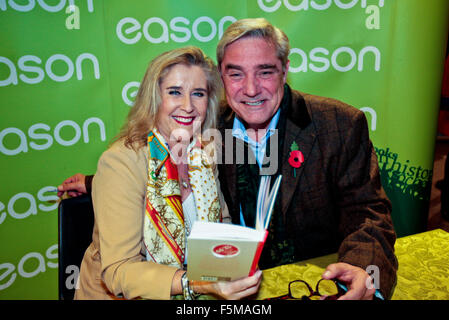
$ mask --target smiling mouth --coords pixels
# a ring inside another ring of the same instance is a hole
[[[187,125],[192,125],[195,118],[196,117],[188,117],[172,116],[173,119],[179,124],[189,126]]]
[[[265,101],[266,100],[260,100],[256,101],[243,101],[243,104],[250,106],[258,106],[262,105]]]

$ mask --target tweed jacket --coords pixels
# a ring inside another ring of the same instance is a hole
[[[394,253],[394,245],[396,237],[391,218],[391,204],[385,193],[380,181],[377,158],[369,137],[367,122],[362,111],[336,100],[307,94],[292,90],[286,84],[284,95],[286,108],[282,111],[278,126],[283,126],[284,135],[278,138],[280,143],[278,171],[283,177],[280,189],[280,208],[287,234],[293,241],[295,248],[295,258],[302,260],[331,253],[338,252],[338,260],[366,269],[370,264],[379,267],[380,275],[380,290],[384,297],[389,297],[395,282],[398,263]],[[239,207],[236,186],[236,163],[226,163],[224,157],[231,152],[235,154],[239,140],[233,139],[233,144],[223,143],[223,164],[219,166],[219,178],[223,194],[234,223],[239,223]],[[296,142],[304,156],[304,161],[300,167],[296,169],[296,178],[288,159],[292,142]],[[230,108],[228,107],[219,125],[222,135],[228,134],[233,125],[233,118],[228,115]]]

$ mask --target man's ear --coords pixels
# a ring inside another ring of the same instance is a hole
[[[290,60],[288,60],[286,64],[283,76],[283,80],[284,84],[285,84],[287,80],[287,76],[290,62]]]

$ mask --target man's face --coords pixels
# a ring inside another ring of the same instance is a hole
[[[255,129],[265,129],[278,109],[282,100],[288,67],[288,62],[284,72],[282,66],[280,59],[278,59],[274,45],[262,38],[249,37],[240,39],[232,43],[226,47],[222,63],[220,69],[225,88],[227,101],[230,106],[241,119],[246,123],[247,127]]]

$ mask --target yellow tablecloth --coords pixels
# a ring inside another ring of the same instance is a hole
[[[438,229],[401,238],[396,241],[395,251],[399,264],[396,287],[395,288],[391,300],[449,300],[449,233]],[[293,280],[302,279],[308,282],[313,286],[319,280],[327,265],[337,261],[337,253],[326,256],[264,270],[262,283],[256,299],[263,299],[282,295],[288,293],[288,283]]]

